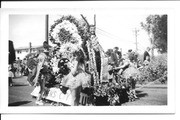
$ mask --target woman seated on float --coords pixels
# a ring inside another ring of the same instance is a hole
[[[70,73],[63,77],[63,78],[61,82],[61,85],[70,89],[71,93],[72,99],[71,105],[74,106],[78,106],[79,104],[80,97],[80,93],[82,89],[82,87],[87,87],[89,85],[90,79],[90,75],[85,72],[85,62],[83,57],[80,57],[80,55],[76,53],[74,53],[74,55],[73,59],[68,62],[67,61],[67,65],[70,69]]]

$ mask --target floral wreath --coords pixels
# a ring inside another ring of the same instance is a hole
[[[87,56],[87,51],[85,45],[86,41],[88,38],[88,30],[87,23],[86,23],[83,21],[79,20],[76,18],[70,15],[66,16],[63,16],[59,19],[55,21],[55,23],[51,26],[49,35],[50,37],[50,41],[54,44],[60,44],[60,48],[58,51],[60,54],[61,52],[62,57],[71,58],[72,58],[73,54],[79,52],[79,51],[82,52]]]
[[[77,26],[76,28],[75,24],[72,23],[67,20],[64,20],[63,22],[55,26],[55,27],[52,31],[51,35],[55,41],[55,43],[65,44],[65,43],[69,42],[74,44],[78,44],[81,45],[82,43],[82,39],[80,35],[78,33]]]
[[[61,28],[61,32],[67,33],[70,32],[68,33],[73,33],[73,36],[77,38],[80,36],[83,41],[89,40],[88,39],[89,36],[88,31],[88,27],[87,23],[86,23],[82,20],[76,20],[78,19],[70,15],[66,15],[68,16],[63,16],[59,19],[55,21],[55,23],[51,26],[49,35],[50,37],[51,42],[55,44],[57,44],[56,41],[58,37],[59,36],[55,36],[59,34],[58,31],[60,32],[58,28]],[[53,34],[56,33],[55,35]],[[64,36],[66,35],[65,33]],[[62,29],[63,28],[65,29]],[[61,40],[62,42],[62,39]]]

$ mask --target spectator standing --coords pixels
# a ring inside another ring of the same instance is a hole
[[[118,47],[114,47],[113,51],[111,55],[111,59],[113,64],[114,64],[114,68],[115,67],[119,66],[119,57],[118,52],[119,48]]]
[[[120,60],[122,57],[122,52],[118,50],[117,53],[119,57]]]
[[[148,46],[147,48],[143,55],[143,62],[146,60],[150,62],[150,53],[149,55],[150,48]]]
[[[9,76],[8,77],[9,86],[13,86],[13,82],[12,79],[14,76],[13,72],[12,71],[12,66],[13,65],[9,64],[8,69]]]
[[[40,89],[39,93],[37,97],[36,104],[41,105],[43,105],[44,104],[42,99],[46,88],[45,89],[45,84],[47,77],[45,77],[45,75],[48,69],[48,64],[47,60],[48,62],[49,51],[49,47],[50,47],[47,42],[48,41],[44,41],[43,44],[44,51],[38,55],[37,60],[38,60],[37,67],[35,69],[34,79],[33,80],[34,86],[37,86],[39,83]],[[41,72],[41,71],[45,71],[46,72]],[[41,73],[41,77],[40,75]]]
[[[112,82],[113,78],[113,62],[111,56],[113,52],[113,49],[109,49],[108,56],[108,78],[109,82]]]

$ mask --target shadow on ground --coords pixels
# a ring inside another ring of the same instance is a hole
[[[138,90],[136,91],[137,95],[138,98],[144,97],[149,95],[147,93],[143,93],[143,91]]]
[[[33,101],[20,101],[18,102],[11,103],[7,106],[18,106],[30,103],[31,102]]]

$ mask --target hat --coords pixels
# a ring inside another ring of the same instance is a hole
[[[129,49],[128,52],[132,52],[132,49]]]
[[[114,46],[114,49],[118,49],[120,48],[116,46],[115,48]]]

